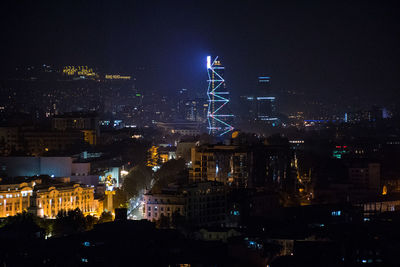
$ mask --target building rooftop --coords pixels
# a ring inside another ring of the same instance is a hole
[[[93,112],[67,112],[69,113],[65,113],[58,115],[56,115],[52,118],[89,118],[98,117],[98,114]]]

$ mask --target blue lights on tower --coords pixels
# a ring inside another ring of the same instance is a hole
[[[213,61],[209,55],[207,59],[208,84],[207,95],[209,104],[207,116],[209,133],[216,136],[222,136],[234,129],[235,128],[228,123],[228,120],[235,116],[231,114],[225,114],[222,109],[229,103],[229,99],[227,97],[229,96],[229,92],[225,90],[225,81],[223,75],[224,68],[220,62],[217,56]]]

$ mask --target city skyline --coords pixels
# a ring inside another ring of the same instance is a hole
[[[220,55],[228,67],[226,76],[233,95],[239,95],[248,90],[249,82],[256,81],[256,76],[265,75],[274,77],[274,89],[299,91],[333,101],[344,101],[356,99],[374,104],[389,104],[398,93],[397,78],[399,51],[399,38],[397,32],[399,19],[395,16],[399,6],[389,4],[375,5],[371,2],[314,3],[309,1],[304,4],[285,4],[274,2],[235,2],[228,5],[217,1],[209,8],[208,2],[193,3],[174,1],[155,5],[138,1],[126,3],[101,1],[92,6],[90,1],[75,5],[43,1],[39,5],[26,2],[7,3],[5,10],[9,11],[1,20],[5,26],[3,55],[4,61],[3,69],[11,66],[37,64],[62,65],[88,65],[106,69],[112,72],[126,72],[138,77],[144,89],[161,91],[168,94],[181,88],[189,88],[200,92],[205,86],[204,58],[211,53]]]
[[[19,0],[3,3],[0,22],[3,26],[0,72],[0,241],[0,266],[127,266],[159,266],[268,267],[399,266],[400,229],[400,92],[398,82],[400,54],[400,5],[374,1],[235,1],[122,1],[118,0],[38,1]]]

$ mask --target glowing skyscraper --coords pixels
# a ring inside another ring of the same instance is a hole
[[[224,107],[229,103],[229,92],[225,88],[224,71],[224,67],[218,59],[217,56],[213,61],[210,55],[207,59],[208,85],[207,94],[209,104],[208,107],[208,114],[207,114],[209,134],[217,136],[222,136],[227,133],[235,129],[228,123],[234,115],[230,114],[226,114]]]

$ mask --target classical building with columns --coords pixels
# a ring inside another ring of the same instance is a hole
[[[33,212],[40,217],[49,218],[55,218],[60,210],[72,210],[78,208],[82,211],[84,215],[99,215],[102,211],[102,206],[97,199],[94,199],[94,187],[68,182],[50,183],[44,182],[40,178],[20,183],[12,183],[0,184],[0,217],[4,217],[13,216],[24,211],[28,211]]]
[[[53,218],[57,216],[58,212],[62,210],[73,210],[78,208],[82,211],[84,215],[97,215],[97,206],[94,199],[94,188],[85,186],[78,184],[67,183],[54,186],[39,185],[35,188],[36,198],[37,215],[41,217]]]
[[[33,192],[33,188],[35,184],[35,180],[29,183],[25,182],[18,184],[4,184],[0,185],[0,217],[4,217],[13,216],[23,211],[28,209],[30,205],[30,199]]]

